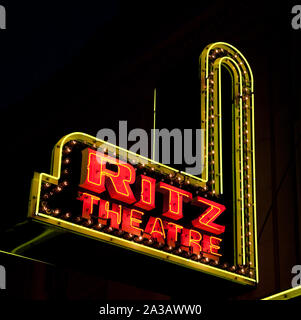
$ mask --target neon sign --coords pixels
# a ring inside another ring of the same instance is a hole
[[[35,220],[64,228],[88,236],[203,272],[244,284],[255,284],[258,280],[257,259],[255,182],[254,101],[252,72],[246,60],[236,48],[224,43],[216,43],[207,47],[200,56],[201,78],[201,101],[202,113],[201,126],[205,131],[206,136],[205,151],[205,169],[200,177],[196,177],[118,147],[99,139],[82,133],[72,133],[62,138],[54,148],[51,174],[35,173],[32,183],[29,207],[29,216]],[[235,97],[232,111],[235,117],[233,135],[233,145],[234,163],[233,174],[235,183],[233,212],[228,211],[222,200],[223,188],[221,121],[221,66],[226,66],[231,72]],[[224,246],[230,247],[234,257],[229,262]],[[225,237],[228,229],[233,229],[233,237],[232,241]],[[231,217],[231,227],[222,223]]]

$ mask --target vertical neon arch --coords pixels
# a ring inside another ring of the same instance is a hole
[[[247,61],[240,51],[231,45],[223,42],[217,42],[207,46],[200,56],[201,100],[201,127],[205,133],[205,164],[201,179],[206,183],[206,187],[210,193],[218,196],[223,194],[223,172],[222,155],[223,151],[222,140],[222,103],[221,92],[222,88],[221,71],[223,66],[230,72],[232,79],[233,96],[232,103],[232,123],[232,147],[234,195],[233,211],[235,258],[235,264],[248,265],[254,269],[254,278],[258,281],[257,235],[255,173],[255,144],[254,121],[254,83],[252,71]]]

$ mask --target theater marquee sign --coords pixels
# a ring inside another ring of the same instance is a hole
[[[220,42],[207,46],[200,57],[202,127],[206,137],[204,147],[205,167],[200,177],[194,176],[136,154],[83,133],[72,133],[62,138],[54,147],[51,174],[35,173],[32,183],[29,207],[29,218],[65,229],[190,268],[240,283],[252,285],[258,282],[256,228],[254,123],[254,101],[252,72],[246,60],[240,52],[231,45]],[[233,141],[232,145],[233,163],[233,199],[229,207],[223,199],[223,183],[221,109],[221,66],[227,68],[232,75],[234,100],[232,108],[233,120]]]

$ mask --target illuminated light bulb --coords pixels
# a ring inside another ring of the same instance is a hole
[[[209,258],[207,256],[205,259],[206,264],[207,263],[209,262]]]
[[[142,235],[141,237],[140,235],[138,239],[141,241],[143,239]]]
[[[65,186],[69,185],[68,184],[68,181],[64,181],[61,183]]]
[[[244,72],[244,74],[248,73],[245,71],[247,70],[242,71]]]
[[[70,159],[69,158],[65,158],[67,159],[64,159],[63,163],[65,164],[69,164],[70,163]]]
[[[172,246],[170,246],[169,245],[168,250],[172,250]]]
[[[212,55],[213,60],[215,57],[215,55]]]
[[[150,238],[148,241],[149,244],[152,244],[153,242],[152,238],[151,240]]]
[[[248,222],[248,226],[252,225],[251,224],[251,222]]]
[[[95,143],[91,146],[94,148],[97,148],[97,145]]]
[[[119,236],[122,236],[124,232],[123,230],[119,229],[117,232],[118,237]]]
[[[69,170],[68,169],[64,169],[63,171],[63,175],[64,173],[65,175],[69,173]]]
[[[214,80],[210,80],[210,83],[213,84],[214,84]]]
[[[181,181],[181,177],[176,178],[179,180],[177,181]]]
[[[84,226],[89,226],[93,223],[91,219],[89,219],[84,222]]]
[[[250,240],[248,244],[249,244],[250,247],[252,244],[252,242]]]
[[[69,153],[73,150],[69,147],[65,147],[64,151],[65,153]]]
[[[205,186],[204,188],[205,192],[207,190],[207,186]]]
[[[249,275],[252,276],[253,275],[253,271],[249,271]]]
[[[236,266],[232,265],[234,266],[231,266],[231,270],[234,271],[236,270]]]
[[[215,163],[214,160],[212,161],[211,162],[212,165]]]
[[[150,169],[153,171],[156,169],[153,167]]]
[[[66,212],[68,213],[65,213],[64,217],[67,219],[71,217],[71,213],[70,212]]]
[[[77,144],[77,141],[73,140],[69,142],[71,143],[69,144],[73,145]]]
[[[251,236],[253,234],[250,232],[248,232],[248,235]]]
[[[181,253],[182,251],[182,249],[180,247],[178,250],[178,253]]]
[[[129,233],[129,238],[133,238],[133,234]]]
[[[43,185],[47,188],[51,187],[50,186],[50,183],[47,182]]]
[[[187,180],[187,184],[190,184],[190,180]]]
[[[214,123],[213,124],[212,122],[211,127],[214,127]]]
[[[54,215],[57,215],[61,213],[62,212],[58,209],[56,209],[53,211]]]
[[[243,268],[239,271],[243,274],[245,273],[245,272],[244,268]]]
[[[249,207],[251,207],[251,204],[249,203],[246,205]]]
[[[56,190],[57,192],[61,192],[62,191],[62,187],[58,186],[57,185]]]
[[[214,115],[211,115],[210,118],[213,119],[214,119]]]
[[[102,150],[105,152],[107,152],[107,148],[106,147]]]
[[[109,231],[107,232],[112,232],[113,230],[114,229],[110,226],[110,228],[109,226],[107,230]]]
[[[199,253],[197,256],[197,259],[201,259],[201,255]]]
[[[251,262],[250,260],[249,265],[252,265],[252,261]]]
[[[78,224],[79,223],[82,221],[82,217],[78,216],[74,218],[74,222]]]
[[[209,108],[212,110],[214,110],[214,106],[213,105]]]
[[[245,123],[246,127],[248,125],[248,121],[245,121],[244,125]]]
[[[145,167],[145,164],[143,162],[142,167]]]

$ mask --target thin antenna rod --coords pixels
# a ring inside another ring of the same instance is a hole
[[[156,135],[155,131],[156,127],[156,87],[154,90],[154,103],[153,118],[154,118],[153,123],[153,150],[152,159],[155,160],[155,137]]]

